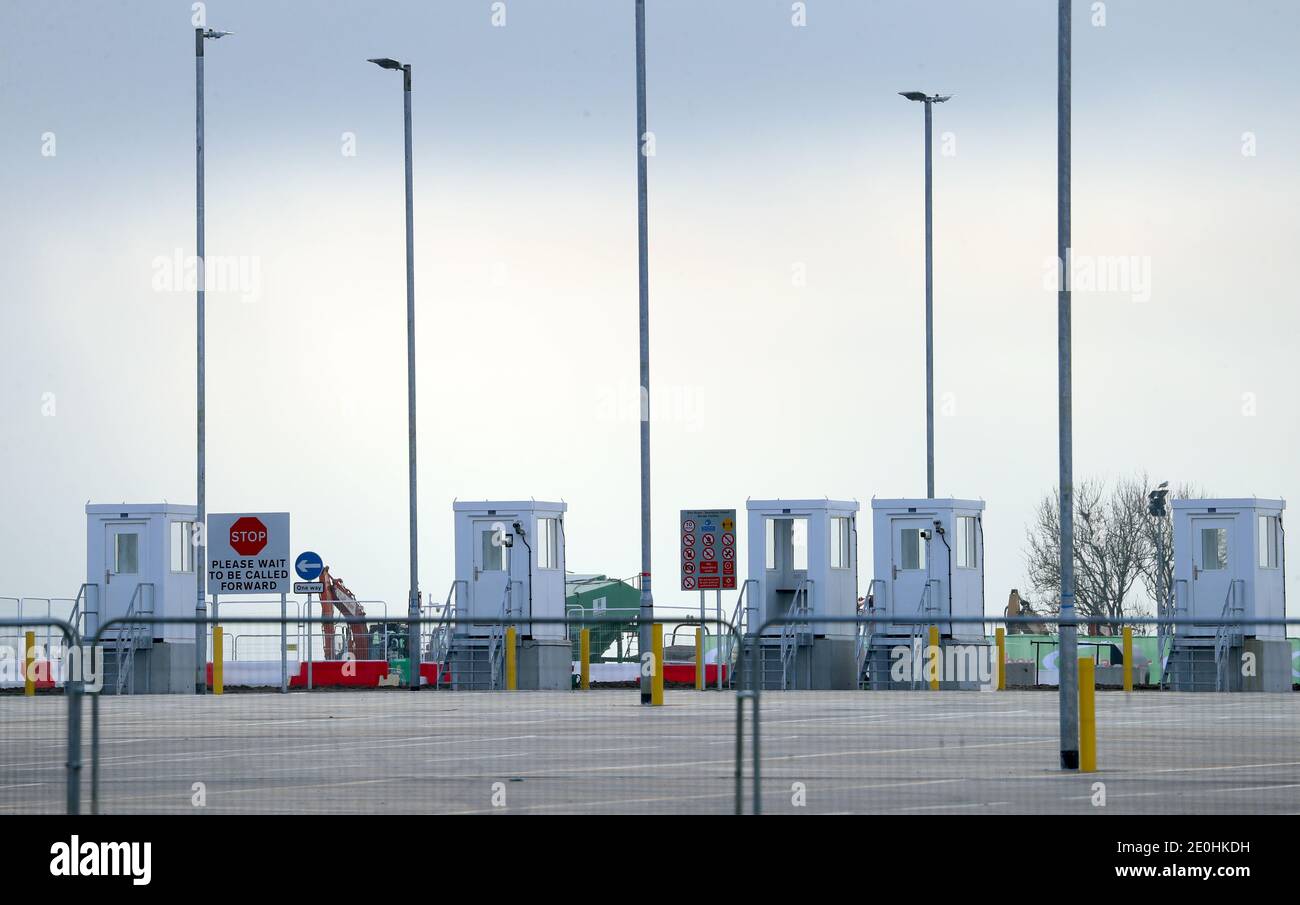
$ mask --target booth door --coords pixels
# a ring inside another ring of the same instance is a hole
[[[891,554],[893,598],[891,602],[891,609],[894,616],[912,617],[923,615],[922,604],[927,582],[930,576],[929,563],[929,542],[921,536],[921,532],[932,530],[932,522],[924,518],[896,518],[891,520],[892,550]],[[913,625],[903,625],[902,629],[910,634]],[[931,605],[944,602],[936,598]]]
[[[1191,518],[1193,569],[1191,588],[1191,616],[1198,618],[1220,618],[1234,574],[1232,568],[1232,519],[1219,517],[1193,518]]]
[[[104,602],[101,609],[100,626],[109,619],[125,615],[147,564],[146,546],[147,540],[146,525],[142,522],[117,522],[105,524],[105,549]],[[137,606],[141,605],[137,597]]]
[[[514,551],[507,543],[516,542],[509,521],[498,518],[474,520],[473,526],[474,542],[474,565],[472,594],[474,616],[481,618],[496,618],[502,615],[501,610],[510,573],[510,557]],[[518,608],[517,600],[513,605]]]

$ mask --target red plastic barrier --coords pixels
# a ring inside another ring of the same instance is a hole
[[[312,661],[312,687],[378,687],[380,679],[388,677],[390,665],[385,661],[374,661],[362,660],[340,661]],[[289,684],[291,688],[307,688],[307,664],[301,661],[297,673],[291,673]],[[438,675],[438,666],[434,663],[420,663],[421,676],[431,683],[436,683]],[[207,663],[207,683],[211,688],[213,664]],[[225,684],[229,686],[233,685],[227,677]],[[345,675],[344,666],[350,667]],[[47,687],[42,685],[38,682],[38,687]]]
[[[51,689],[55,687],[55,682],[52,677],[52,665],[50,660],[36,659],[32,661],[32,669],[33,683],[36,690]]]
[[[696,676],[695,664],[664,663],[664,679],[665,683],[694,685]],[[718,665],[705,664],[705,686],[714,686],[717,681]],[[725,665],[723,671],[723,682],[727,682],[727,673]]]
[[[332,661],[312,661],[312,687],[377,687],[380,679],[388,677],[389,667],[387,661],[359,660],[336,660]],[[299,673],[290,677],[290,688],[307,688],[307,663],[300,663]]]

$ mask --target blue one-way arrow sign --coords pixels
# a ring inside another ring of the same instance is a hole
[[[299,577],[308,582],[315,581],[323,571],[323,562],[320,556],[313,552],[308,551],[299,555],[295,562],[295,569]]]

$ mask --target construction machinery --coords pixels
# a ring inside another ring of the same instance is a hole
[[[335,624],[332,620],[336,608],[343,617],[362,619],[366,616],[364,608],[341,580],[332,576],[328,566],[322,570],[320,577],[323,587],[319,597],[323,622],[322,627],[325,660],[339,660],[348,655],[358,660],[371,660],[371,649],[372,633],[367,625],[360,623],[343,623],[341,633],[336,634]]]
[[[1028,600],[1022,598],[1017,589],[1011,589],[1008,604],[1004,611],[1004,616],[1015,618],[1020,617],[1031,617],[1040,615],[1033,609]],[[1029,623],[1012,623],[1007,626],[1007,634],[1022,634],[1045,635],[1049,634],[1049,627],[1043,622],[1031,622]]]

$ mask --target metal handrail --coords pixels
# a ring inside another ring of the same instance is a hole
[[[153,593],[155,589],[153,582],[139,582],[134,589],[124,616],[128,620],[119,626],[116,638],[116,656],[117,672],[116,693],[120,695],[124,686],[129,684],[128,693],[134,694],[134,674],[135,652],[143,646],[138,644],[138,640],[147,629],[147,625],[143,622],[130,620],[132,616],[154,616],[153,612],[136,611],[137,600],[143,602],[144,596],[141,592],[147,585]],[[129,640],[125,670],[122,665],[124,633]]]
[[[918,649],[917,643],[920,639],[922,630],[938,622],[934,618],[937,614],[937,610],[933,602],[933,588],[938,583],[938,579],[928,578],[919,601],[916,613],[917,617],[926,621],[913,623],[909,639],[909,649],[915,653]],[[917,670],[913,670],[910,686],[914,690],[918,680],[917,675]],[[925,640],[928,645],[928,636]]]
[[[799,617],[799,621],[783,624],[780,639],[780,651],[782,671],[782,689],[786,688],[788,683],[788,672],[797,651],[802,628],[812,631],[808,619],[811,614],[808,585],[814,584],[814,580],[804,577],[797,586],[790,606],[786,614],[792,618]],[[803,598],[803,605],[799,603],[801,594]]]
[[[736,699],[736,748],[739,757],[743,752],[745,702],[749,701],[752,720],[750,753],[752,789],[751,794],[752,814],[762,813],[762,757],[760,723],[761,682],[754,682],[738,693]],[[1158,625],[1161,620],[1147,617],[1101,618],[1083,620],[1079,617],[1067,618],[1034,615],[1002,618],[994,620],[1008,626],[1037,624],[1076,627],[1086,623],[1135,626]],[[910,624],[928,624],[926,619],[911,616],[883,615],[845,617],[822,615],[818,621],[827,624],[848,624],[859,622]],[[743,773],[738,759],[734,773],[736,813],[741,814],[743,802]],[[949,614],[943,621],[956,625],[983,625],[988,617]],[[1296,618],[1254,618],[1249,623],[1258,626],[1288,626],[1298,624]],[[749,652],[749,669],[757,674],[760,667],[759,645],[754,645]],[[784,623],[788,617],[774,617],[763,621],[758,628],[760,632]],[[1196,625],[1217,625],[1226,623],[1221,619],[1197,619]]]
[[[1160,658],[1161,670],[1159,686],[1162,690],[1169,686],[1168,662],[1172,653],[1174,638],[1176,633],[1173,621],[1179,619],[1179,612],[1188,613],[1186,602],[1189,594],[1186,590],[1188,583],[1187,578],[1175,578],[1172,583],[1170,599],[1167,610],[1167,619],[1171,620],[1168,624],[1157,622],[1157,654]],[[1178,594],[1178,587],[1181,583],[1185,588],[1184,594]]]
[[[1240,626],[1225,623],[1216,627],[1215,644],[1216,691],[1224,691],[1227,683],[1224,667],[1230,650],[1240,631]],[[1230,579],[1224,602],[1220,615],[1220,619],[1227,620],[1239,615],[1243,609],[1238,600],[1236,589],[1238,584],[1243,579]]]
[[[82,752],[81,725],[83,682],[83,675],[69,671],[65,679],[65,692],[67,703],[67,731],[65,799],[68,815],[78,815],[80,811]],[[81,648],[81,638],[74,626],[67,622],[51,617],[42,620],[18,617],[14,619],[0,618],[0,628],[12,628],[19,634],[28,627],[53,626],[61,631],[66,649]],[[83,664],[78,672],[85,669]]]
[[[429,647],[431,656],[430,660],[438,665],[438,676],[441,677],[443,667],[450,650],[456,615],[458,599],[457,588],[459,584],[465,583],[463,579],[457,579],[452,581],[445,599],[440,617],[433,627],[430,637]]]
[[[92,586],[90,582],[83,582],[80,586],[73,602],[73,606],[68,621],[68,623],[77,629],[79,633],[84,631],[83,618],[82,607],[83,602],[88,601],[86,593],[87,589]],[[94,585],[97,589],[99,585]]]
[[[496,690],[504,685],[504,677],[498,675],[503,671],[505,655],[505,639],[508,622],[513,618],[511,599],[512,582],[507,580],[504,590],[499,618],[502,622],[492,625],[488,636],[489,648],[489,680],[491,689]]]
[[[729,683],[734,687],[736,673],[732,666],[741,659],[744,638],[748,625],[748,610],[745,606],[745,598],[749,585],[757,583],[755,579],[744,579],[742,583],[737,597],[737,601],[728,624],[731,629],[727,634],[725,662],[728,669]],[[735,638],[741,639],[741,645],[737,646],[732,643]]]
[[[857,638],[857,648],[855,652],[856,674],[858,679],[859,687],[862,687],[862,678],[866,658],[869,654],[874,638],[874,623],[866,623],[858,625]],[[867,595],[867,599],[874,601],[873,590],[878,583],[883,589],[886,585],[883,579],[872,579],[869,583]]]

